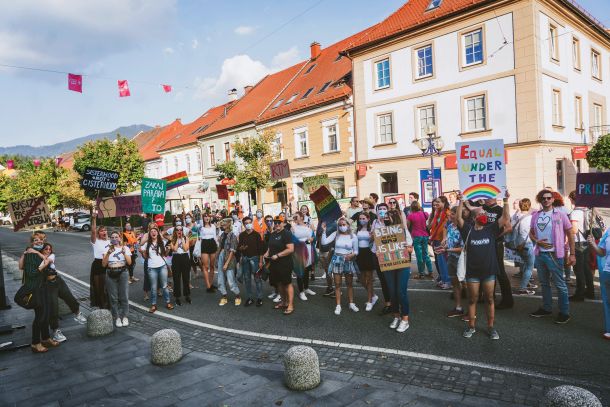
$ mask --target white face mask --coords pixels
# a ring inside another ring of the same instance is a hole
[[[257,212],[256,214],[257,218],[261,218],[263,217],[263,213],[261,212]]]
[[[249,223],[250,224],[246,224],[245,227],[247,230],[251,230],[253,228],[253,224]]]
[[[191,218],[189,217],[186,218],[186,223],[189,224],[187,223],[191,223]]]
[[[339,228],[340,232],[344,233],[347,232],[348,228],[348,226],[344,225],[343,225],[339,226]]]
[[[182,224],[182,222],[178,221],[177,223],[176,221],[176,226],[181,226]]]

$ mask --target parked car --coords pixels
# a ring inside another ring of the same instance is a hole
[[[89,215],[80,215],[74,218],[74,222],[71,226],[73,229],[81,231],[90,231],[91,229],[91,219]]]
[[[12,221],[10,215],[7,214],[7,215],[0,217],[0,224],[3,225],[12,225]]]

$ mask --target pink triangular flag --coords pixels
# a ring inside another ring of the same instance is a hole
[[[69,90],[77,92],[82,93],[82,75],[78,75],[69,73],[68,76],[68,86]]]
[[[122,97],[126,97],[130,96],[130,92],[128,82],[127,80],[118,80],[119,96]]]
[[[172,91],[172,87],[171,85],[163,84],[161,85],[163,89],[166,92],[164,93],[168,93]]]

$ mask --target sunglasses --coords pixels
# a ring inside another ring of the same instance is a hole
[[[544,196],[543,195],[542,200],[553,200],[553,197],[551,196]]]
[[[390,204],[394,205],[398,203],[395,201],[389,201],[389,205]]]
[[[273,223],[274,225],[278,225],[281,224],[281,221],[277,220],[274,220]]]

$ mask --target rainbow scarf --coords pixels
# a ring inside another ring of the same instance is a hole
[[[177,173],[161,178],[167,181],[167,190],[170,190],[189,183],[188,175],[187,175],[186,171],[182,171]]]
[[[319,221],[328,223],[336,220],[343,215],[341,208],[336,200],[325,186],[322,186],[310,195],[310,199],[314,202]]]
[[[316,242],[315,235],[312,230],[312,236],[314,240],[310,245],[310,250],[308,250],[307,244],[301,241],[292,233],[292,243],[294,244],[293,259],[293,271],[299,278],[303,278],[305,271],[306,266],[305,266],[310,258],[312,259],[311,263],[313,268],[315,269],[316,257],[315,252]]]

